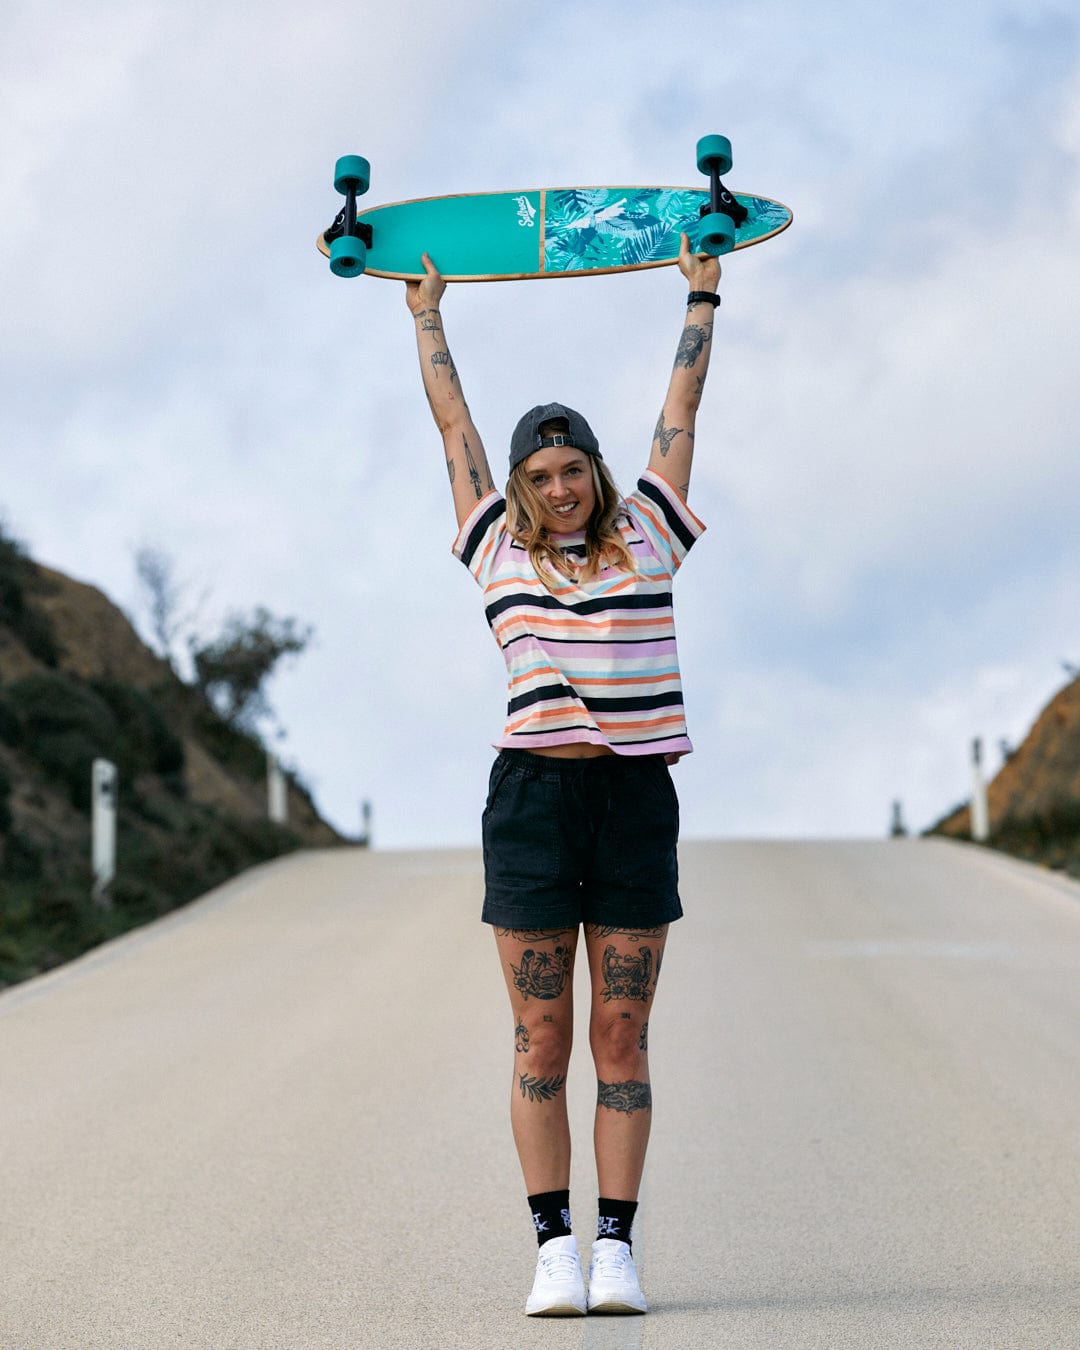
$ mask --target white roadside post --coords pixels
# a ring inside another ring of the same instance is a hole
[[[116,869],[117,768],[113,763],[101,758],[93,760],[92,771],[92,866],[93,878],[92,899],[94,904],[104,908],[112,908],[111,889]]]
[[[975,738],[972,743],[972,763],[973,787],[971,809],[971,831],[973,840],[984,843],[989,836],[989,822],[987,790],[982,768],[982,738]]]
[[[287,824],[288,818],[287,786],[285,776],[277,759],[273,754],[269,754],[267,762],[268,772],[268,806],[269,818],[275,823],[281,825]]]

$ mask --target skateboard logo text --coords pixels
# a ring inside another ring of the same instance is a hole
[[[518,222],[519,226],[531,228],[535,227],[536,209],[527,196],[521,194],[515,198],[518,206]]]

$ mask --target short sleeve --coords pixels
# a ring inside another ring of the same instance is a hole
[[[626,498],[625,504],[630,517],[672,575],[678,570],[690,549],[707,528],[692,512],[670,483],[652,470],[646,470],[639,480],[636,491]]]
[[[492,491],[483,497],[463,523],[452,545],[453,554],[467,567],[481,587],[485,587],[490,579],[491,572],[499,545],[506,533],[506,500],[497,492]]]

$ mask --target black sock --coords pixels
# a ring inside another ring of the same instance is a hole
[[[600,1197],[598,1201],[598,1238],[608,1238],[625,1242],[632,1247],[630,1235],[638,1202],[613,1199]]]
[[[528,1197],[539,1246],[553,1238],[571,1235],[569,1199],[569,1189],[533,1194]]]

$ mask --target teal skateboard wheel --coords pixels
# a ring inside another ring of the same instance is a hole
[[[335,275],[343,277],[352,277],[364,273],[366,265],[366,246],[362,239],[349,235],[343,235],[332,242],[330,250],[330,268]]]
[[[358,155],[348,155],[338,159],[335,166],[334,186],[336,190],[344,196],[351,185],[357,195],[362,195],[368,191],[370,180],[370,166],[367,160]]]
[[[707,174],[715,167],[718,174],[723,175],[729,172],[732,166],[732,151],[729,139],[719,135],[710,135],[701,138],[697,145],[697,166],[702,173]]]
[[[721,213],[714,213],[704,216],[700,222],[699,251],[715,256],[722,256],[732,251],[735,246],[735,224],[730,217]]]

